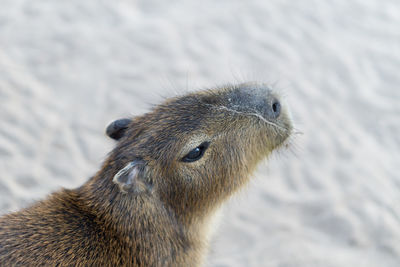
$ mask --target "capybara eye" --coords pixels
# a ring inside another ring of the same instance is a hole
[[[192,150],[185,156],[182,159],[183,162],[193,162],[199,160],[204,154],[204,153],[209,146],[209,142],[203,142],[202,144]]]

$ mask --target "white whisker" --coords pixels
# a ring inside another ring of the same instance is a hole
[[[257,113],[253,113],[243,112],[232,109],[225,106],[218,106],[210,104],[205,104],[211,106],[217,109],[222,109],[230,112],[247,116],[252,116],[256,117],[265,123],[279,129],[284,131],[287,130],[287,129],[277,124],[266,119],[261,115]]]

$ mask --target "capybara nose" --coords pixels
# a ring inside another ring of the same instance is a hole
[[[282,107],[281,103],[275,94],[266,86],[261,86],[245,84],[240,86],[234,90],[228,95],[230,102],[228,105],[231,108],[236,110],[240,112],[256,113],[268,120],[275,120],[280,116]]]
[[[274,98],[271,105],[266,109],[268,109],[267,111],[268,115],[271,119],[275,119],[279,117],[281,110],[281,105],[279,100],[275,98]]]
[[[267,94],[264,98],[258,99],[257,98],[258,103],[254,106],[258,113],[259,112],[265,119],[270,120],[276,120],[279,116],[281,112],[281,104],[279,100],[274,96],[272,94],[269,90]]]

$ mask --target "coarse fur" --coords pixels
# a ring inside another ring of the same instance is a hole
[[[275,149],[283,144],[293,129],[285,108],[273,114],[270,104],[280,98],[264,85],[248,83],[200,91],[169,99],[142,116],[117,121],[108,127],[107,134],[118,141],[99,171],[79,188],[71,190],[64,189],[51,195],[46,199],[20,211],[0,217],[0,265],[31,266],[39,265],[82,266],[200,266],[206,253],[208,224],[212,216],[224,201],[247,182],[256,165]],[[209,145],[202,158],[193,162],[181,161],[189,152],[205,142]]]

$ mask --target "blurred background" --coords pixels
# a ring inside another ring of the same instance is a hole
[[[143,113],[166,96],[221,84],[254,81],[264,82],[283,94],[290,107],[296,128],[305,134],[295,138],[291,149],[278,152],[258,169],[257,176],[246,189],[227,204],[220,228],[212,241],[207,266],[400,266],[400,3],[395,0],[286,1],[282,0],[216,1],[167,1],[149,0],[83,1],[79,0],[57,1],[1,0],[0,19],[0,213],[17,210],[61,187],[73,188],[81,184],[96,172],[114,143],[104,135],[104,129],[112,119]]]

